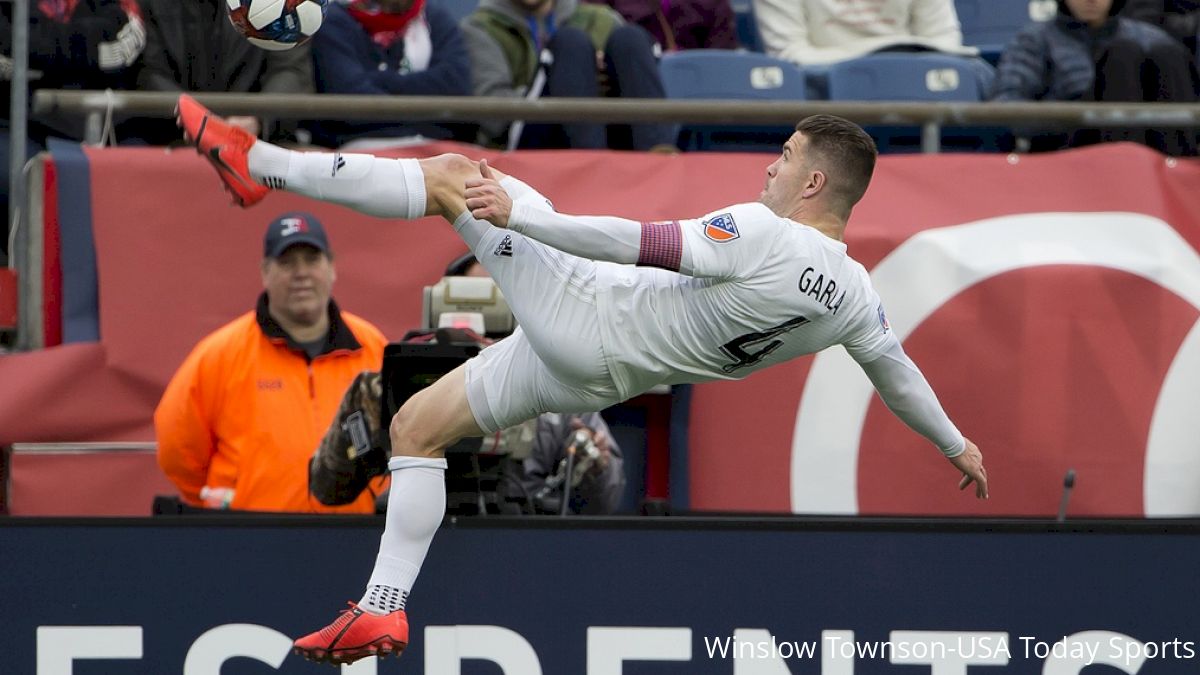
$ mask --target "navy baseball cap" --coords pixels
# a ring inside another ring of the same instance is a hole
[[[303,212],[292,212],[281,215],[269,224],[264,237],[264,258],[278,258],[285,250],[294,245],[305,244],[312,246],[325,253],[330,253],[329,243],[323,226],[313,215]]]

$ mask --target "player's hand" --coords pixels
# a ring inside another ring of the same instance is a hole
[[[974,481],[976,488],[976,498],[985,499],[989,497],[988,489],[987,474],[982,462],[982,455],[977,445],[965,438],[966,449],[963,453],[949,460],[963,475],[959,482],[959,490],[964,489]]]
[[[465,184],[465,193],[466,205],[474,218],[487,221],[500,228],[507,228],[512,209],[512,199],[499,183],[498,172],[493,172],[484,159],[479,162],[480,178],[469,178]]]

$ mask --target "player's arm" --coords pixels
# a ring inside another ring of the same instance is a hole
[[[987,479],[978,447],[960,433],[945,412],[928,382],[914,362],[908,357],[887,322],[878,296],[870,289],[870,300],[858,306],[863,308],[855,322],[859,327],[854,336],[845,342],[845,348],[865,372],[887,407],[905,424],[934,444],[963,475],[959,484],[960,490],[975,481],[977,498],[988,497]]]
[[[491,170],[484,161],[480,166],[481,178],[466,181],[465,204],[474,217],[517,232],[567,253],[595,260],[662,268],[694,276],[723,278],[735,276],[738,269],[754,269],[754,264],[742,264],[744,256],[759,257],[765,254],[765,247],[755,245],[752,235],[730,247],[721,245],[738,238],[734,213],[748,212],[753,206],[733,207],[719,216],[732,232],[721,243],[702,234],[712,219],[646,223],[613,216],[581,216],[562,214],[546,207],[544,199],[523,199],[524,195],[514,194],[491,175]],[[759,228],[759,237],[766,232]]]
[[[893,337],[885,349],[872,360],[858,362],[888,408],[909,427],[932,442],[963,475],[959,485],[961,490],[972,482],[976,483],[976,497],[988,498],[987,479],[978,447],[962,435],[945,412],[928,382],[916,365],[903,350],[898,340]]]

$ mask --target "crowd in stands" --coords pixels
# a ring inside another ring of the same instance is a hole
[[[667,95],[657,62],[674,51],[698,49],[755,50],[799,65],[808,81],[808,99],[827,97],[830,67],[881,52],[954,55],[967,64],[984,101],[1196,101],[1200,87],[1195,58],[1200,9],[1199,0],[1006,0],[985,0],[1031,8],[1029,25],[1015,33],[1000,58],[989,64],[965,38],[954,0],[754,0],[738,12],[750,12],[758,24],[740,28],[731,0],[480,0],[469,10],[454,11],[450,0],[332,0],[324,26],[310,43],[288,51],[264,51],[248,43],[229,22],[224,0],[33,0],[30,10],[30,62],[33,88],[101,89],[110,87],[165,91],[495,96],[533,99],[541,96],[663,98]],[[268,120],[234,116],[236,123],[270,140],[350,148],[393,143],[407,138],[452,139],[495,147],[598,148],[675,151],[675,125],[529,124],[487,121],[472,124],[410,119],[375,122]],[[1084,130],[1066,135],[1019,129],[1014,144],[1027,137],[1030,149],[1050,149],[1112,139],[1137,140],[1172,155],[1196,154],[1195,130]],[[180,138],[172,120],[123,120],[106,134],[121,143],[168,144]],[[28,153],[32,156],[52,138],[83,139],[80,119],[35,119],[29,128]],[[11,78],[11,3],[0,3],[0,74]],[[5,99],[0,133],[7,141],[9,105]],[[1052,9],[1037,18],[1034,5]],[[7,175],[0,185],[6,201]]]

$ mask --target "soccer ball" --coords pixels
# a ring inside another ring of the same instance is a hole
[[[329,0],[226,0],[231,22],[251,43],[262,49],[278,51],[290,49],[309,40],[322,24]]]

